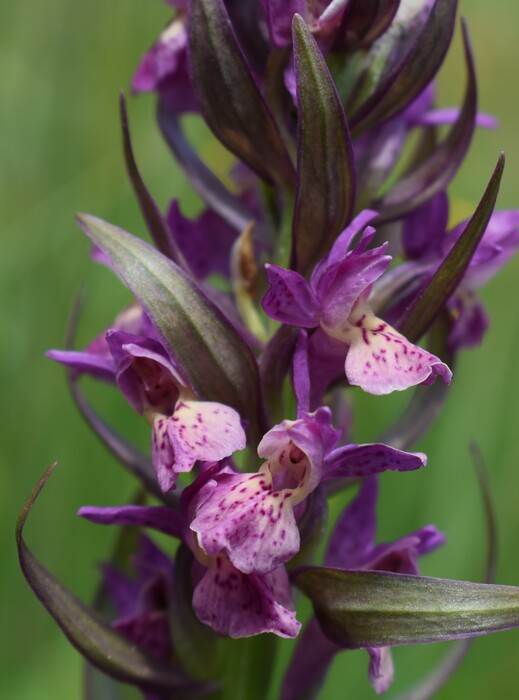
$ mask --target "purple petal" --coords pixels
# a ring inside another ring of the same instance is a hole
[[[453,317],[451,329],[449,333],[448,340],[449,349],[453,351],[459,351],[460,349],[474,347],[480,344],[489,325],[489,319],[484,307],[480,301],[473,294],[467,293],[462,294],[458,293],[450,300],[449,307]]]
[[[342,432],[333,428],[331,422],[332,418],[331,411],[327,408],[322,407],[312,414],[303,414],[297,421],[290,421],[286,420],[272,428],[264,437],[258,447],[258,455],[273,462],[276,458],[282,462],[287,458],[286,453],[292,444],[297,448],[309,459],[309,472],[304,477],[306,494],[312,492],[320,482],[322,474],[322,467],[325,456],[336,444]]]
[[[363,482],[356,496],[351,502],[336,523],[329,542],[325,560],[325,565],[343,569],[353,569],[362,568],[364,564],[370,557],[374,546],[376,530],[376,504],[378,492],[378,481],[376,477],[370,477]]]
[[[315,289],[323,273],[332,265],[341,261],[347,254],[351,246],[353,239],[366,228],[366,226],[378,216],[377,212],[370,210],[364,210],[359,213],[342,233],[340,233],[327,256],[319,263],[315,267],[311,277],[311,286]]]
[[[109,593],[110,599],[117,613],[118,617],[125,617],[131,614],[135,609],[135,605],[139,596],[140,586],[139,582],[132,579],[127,576],[110,564],[102,565],[103,583]]]
[[[370,659],[368,670],[368,676],[371,684],[375,691],[379,694],[386,692],[393,680],[394,674],[394,668],[390,647],[381,647],[379,648],[367,648]]]
[[[169,210],[167,220],[173,235],[186,258],[192,270],[199,279],[205,279],[211,272],[216,272],[226,277],[230,276],[230,258],[232,246],[237,236],[236,229],[226,222],[220,215],[209,209],[204,210],[194,221],[181,214],[178,200],[172,200]]]
[[[331,382],[344,373],[344,365],[347,348],[345,344],[331,337],[320,328],[311,335],[309,342],[309,364],[311,393],[310,398],[310,408],[314,409],[322,404],[324,394]]]
[[[436,549],[445,543],[445,536],[432,524],[392,542],[378,545],[372,549],[369,561],[362,567],[366,569],[413,575],[419,575],[418,558]]]
[[[224,552],[236,568],[245,573],[267,573],[290,559],[299,551],[300,539],[291,501],[292,490],[273,491],[272,478],[269,473],[261,472],[257,474],[226,475],[217,480],[216,488],[211,484],[206,490],[210,495],[199,506],[190,527],[198,536],[198,541],[203,550],[212,557]]]
[[[119,630],[122,634],[155,658],[166,660],[170,658],[171,654],[171,641],[169,629],[169,624],[167,611],[144,611],[129,617],[118,620],[113,625],[115,629]]]
[[[291,45],[292,41],[292,20],[295,13],[305,16],[307,7],[306,0],[261,0],[266,19],[271,41],[273,46],[281,48]]]
[[[442,191],[416,209],[404,219],[402,235],[403,247],[408,258],[415,259],[420,259],[432,253],[436,253],[442,244],[447,226],[449,213],[449,203],[446,191]]]
[[[306,328],[312,328],[318,325],[319,303],[308,283],[299,273],[273,265],[267,264],[265,268],[270,286],[262,302],[263,307],[268,316],[283,323]]]
[[[108,331],[106,337],[109,346],[117,366],[117,382],[121,391],[134,410],[141,414],[150,409],[168,414],[172,413],[179,394],[179,388],[185,385],[168,356],[166,351],[162,344],[152,339],[134,335],[119,331]]]
[[[172,508],[157,506],[142,506],[129,505],[117,507],[102,507],[86,506],[79,508],[77,515],[97,524],[108,525],[120,525],[142,527],[147,527],[172,536],[181,540],[183,530],[184,520],[180,513]]]
[[[334,450],[326,459],[323,479],[354,477],[364,477],[389,470],[400,471],[406,471],[415,470],[428,464],[426,454],[405,452],[383,444],[368,444],[362,445],[351,444]]]
[[[246,447],[246,436],[242,426],[239,414],[232,408],[217,402],[205,402],[184,400],[177,404],[173,415],[168,421],[167,431],[175,457],[175,467],[177,471],[189,471],[197,460],[208,461],[218,461]]]
[[[179,470],[175,468],[175,455],[168,434],[168,420],[166,416],[158,414],[153,418],[151,440],[152,462],[159,486],[162,492],[166,493],[174,488],[177,480]]]
[[[316,292],[321,304],[321,325],[327,331],[347,321],[358,298],[369,289],[374,282],[386,271],[391,261],[391,257],[384,254],[386,244],[377,248],[358,254],[354,252],[342,261],[329,269],[321,278],[317,287]]]
[[[244,574],[233,567],[225,557],[218,556],[193,592],[193,608],[199,619],[220,634],[234,638],[248,637],[262,633],[273,633],[283,637],[293,638],[297,636],[300,626],[295,617],[292,605],[288,609],[277,598],[280,588],[287,592],[282,596],[284,600],[290,596],[290,588],[287,573],[282,569],[278,569],[265,576]]]
[[[297,700],[310,690],[318,688],[334,657],[341,649],[324,635],[316,618],[312,618],[298,639],[297,644],[284,678],[281,694],[281,700]]]
[[[115,382],[115,366],[112,358],[106,357],[88,352],[84,351],[72,351],[50,350],[45,353],[47,357],[72,369],[74,378],[86,373],[98,379],[110,382]]]
[[[358,305],[354,315],[350,317],[351,328],[343,333],[344,341],[350,344],[345,364],[345,370],[349,383],[360,386],[363,390],[376,395],[388,394],[396,390],[404,390],[412,386],[423,383],[430,384],[439,374],[446,383],[450,383],[452,374],[448,367],[432,354],[411,343],[389,325],[372,315],[367,304],[363,303]]]
[[[445,108],[441,109],[434,109],[427,112],[417,119],[415,123],[422,126],[434,126],[447,125],[455,123],[459,117],[461,111],[457,108]],[[476,126],[488,129],[495,129],[499,127],[499,121],[493,115],[482,113],[478,113],[476,119]]]
[[[310,409],[310,383],[308,359],[308,334],[304,331],[300,331],[299,336],[293,358],[293,365],[292,369],[294,392],[296,397],[297,413],[299,418],[301,412],[308,412]]]
[[[519,246],[519,210],[506,210],[496,212],[492,215],[483,237],[472,259],[463,280],[463,285],[465,289],[473,290],[485,284],[515,253]],[[464,222],[447,234],[442,252],[444,257],[462,234],[468,222]]]

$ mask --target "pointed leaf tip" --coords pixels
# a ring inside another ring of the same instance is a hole
[[[46,568],[42,566],[25,544],[23,537],[23,530],[28,516],[39,494],[57,465],[53,464],[45,472],[24,505],[18,519],[16,530],[16,539],[21,569],[29,585],[42,604],[58,624],[73,646],[91,663],[106,674],[123,682],[144,688],[173,691],[176,698],[191,698],[209,691],[210,687],[196,683],[182,673],[156,660],[149,657],[113,628],[94,611],[80,601],[54,578]]]
[[[398,325],[399,330],[412,342],[418,341],[429,328],[457,287],[463,277],[478,246],[486,230],[489,221],[494,209],[505,164],[505,155],[501,152],[493,173],[482,197],[473,215],[462,234],[450,251],[428,284],[405,313]]]
[[[194,89],[203,108],[205,118],[212,131],[225,146],[247,164],[265,181],[275,183],[283,189],[293,190],[295,185],[295,172],[289,156],[271,112],[261,93],[235,35],[224,4],[221,0],[192,0],[189,4],[189,58],[191,75]]]
[[[293,232],[293,267],[304,273],[318,259],[328,252],[334,241],[352,217],[355,203],[355,167],[350,135],[342,105],[324,58],[302,17],[296,13],[293,19],[293,36],[298,108],[298,177]]]
[[[160,252],[172,259],[184,269],[188,270],[188,266],[184,256],[178,246],[170,231],[167,223],[161,211],[144,182],[140,172],[134,155],[130,132],[128,116],[124,92],[120,90],[119,97],[120,119],[125,163],[128,175],[138,202],[141,212],[151,236]]]

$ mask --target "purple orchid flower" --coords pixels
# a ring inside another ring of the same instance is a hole
[[[111,564],[102,565],[104,582],[116,611],[118,617],[112,625],[154,657],[165,660],[171,658],[172,648],[168,620],[168,601],[172,583],[173,571],[172,563],[153,541],[142,535],[134,561],[137,577],[131,578],[122,573]]]
[[[378,488],[377,477],[370,477],[364,481],[357,495],[338,520],[330,539],[325,560],[326,566],[343,570],[366,570],[418,575],[418,558],[436,549],[445,542],[445,537],[432,525],[426,526],[396,541],[379,545],[375,545],[376,523],[376,504]],[[302,689],[312,687],[322,680],[332,660],[342,649],[324,635],[317,620],[313,618],[302,634],[287,672],[282,693],[282,700],[291,700],[299,696]],[[377,693],[385,692],[393,680],[393,665],[389,648],[368,648],[370,660],[368,671],[369,680]]]
[[[193,569],[194,586],[192,604],[197,617],[219,634],[235,638],[246,637],[268,632],[284,637],[296,637],[301,624],[296,620],[288,575],[283,567],[278,567],[265,574],[247,574],[237,569],[225,554],[221,553],[213,557],[204,552],[198,545],[189,526],[192,512],[196,507],[203,487],[221,468],[218,464],[208,467],[192,486],[183,491],[180,511],[161,506],[126,506],[110,508],[84,507],[77,512],[80,516],[99,524],[114,524],[146,527],[165,533],[183,541],[191,550],[195,558]]]
[[[201,489],[190,527],[203,551],[212,556],[224,552],[234,566],[244,573],[267,573],[285,563],[298,553],[301,545],[298,518],[303,515],[307,497],[325,480],[359,477],[388,470],[408,471],[426,465],[426,456],[421,453],[406,453],[382,444],[360,445],[353,444],[334,449],[342,432],[332,428],[330,409],[322,407],[313,413],[306,413],[309,396],[309,374],[305,360],[306,336],[302,333],[295,356],[294,367],[295,392],[298,400],[297,420],[286,420],[272,428],[264,437],[258,447],[258,455],[266,460],[257,473],[236,473],[222,469]]]
[[[164,492],[172,489],[180,472],[189,472],[197,461],[218,461],[245,447],[246,437],[238,413],[233,409],[218,402],[198,401],[161,345],[157,341],[116,331],[109,331],[106,337],[116,364],[116,379],[121,392],[137,412],[145,415],[152,428],[152,458],[159,485]]]
[[[273,319],[295,326],[306,328],[320,328],[329,338],[342,344],[345,356],[345,373],[349,382],[372,394],[385,394],[419,384],[431,384],[438,374],[448,383],[452,377],[449,368],[435,356],[414,345],[387,323],[376,317],[367,301],[373,284],[388,268],[391,258],[385,254],[386,245],[367,250],[375,232],[372,227],[365,227],[377,214],[366,209],[340,235],[327,256],[316,265],[309,283],[299,273],[272,265],[265,266],[270,287],[263,301],[264,310]],[[350,250],[352,239],[364,229],[359,242]]]
[[[491,217],[484,235],[455,293],[448,302],[452,324],[448,339],[450,350],[455,351],[480,344],[488,326],[488,318],[483,305],[476,296],[477,289],[487,283],[511,258],[519,248],[519,210],[496,211]],[[466,228],[468,219],[448,231],[449,204],[446,192],[442,192],[404,220],[402,240],[405,253],[410,260],[390,274],[396,278],[403,273],[414,276],[413,289],[433,275]]]
[[[78,373],[86,372],[95,377],[116,382],[121,392],[136,412],[146,417],[152,429],[152,461],[160,488],[164,493],[173,489],[179,473],[190,471],[197,460],[208,461],[218,461],[245,447],[246,437],[239,415],[234,409],[218,402],[198,401],[161,343],[156,338],[130,334],[122,330],[110,329],[83,352],[50,351],[47,356],[72,368]]]
[[[174,114],[180,114],[187,112],[199,111],[199,107],[191,85],[188,68],[187,47],[186,4],[185,0],[166,0],[168,4],[177,8],[177,14],[160,35],[157,41],[144,56],[133,77],[132,88],[133,93],[148,92],[158,92],[166,107]]]

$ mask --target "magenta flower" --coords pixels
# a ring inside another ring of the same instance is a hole
[[[385,254],[386,245],[371,249],[366,249],[374,236],[374,228],[365,225],[376,216],[376,212],[366,211],[361,213],[339,237],[328,255],[316,265],[309,283],[298,273],[272,265],[267,265],[267,276],[271,286],[263,301],[264,309],[270,317],[287,324],[307,328],[320,327],[328,337],[345,346],[345,371],[348,381],[373,394],[385,394],[423,383],[430,384],[438,374],[449,384],[452,372],[437,357],[413,344],[389,325],[374,314],[368,302],[372,284],[380,278],[390,264],[391,258]],[[363,230],[360,240],[354,248],[350,249],[353,238]]]

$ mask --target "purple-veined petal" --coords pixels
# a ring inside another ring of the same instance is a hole
[[[436,254],[442,243],[447,226],[449,213],[449,203],[446,191],[442,191],[409,214],[403,221],[402,242],[406,256],[412,259],[422,259],[429,254]]]
[[[323,396],[331,382],[344,373],[344,362],[348,347],[345,344],[331,337],[319,327],[311,336],[309,340],[309,363],[311,392],[310,399],[310,408],[314,409],[323,403]]]
[[[261,0],[266,19],[271,41],[274,46],[280,48],[290,46],[292,42],[292,20],[295,13],[305,16],[306,12],[306,0]]]
[[[274,571],[264,576],[245,574],[239,571],[223,556],[218,556],[214,561],[194,590],[193,599],[193,609],[200,620],[214,629],[217,633],[234,638],[247,637],[267,632],[290,638],[297,636],[300,626],[292,609],[288,609],[275,598],[282,584],[289,591],[288,576],[283,569]],[[288,593],[282,597],[287,598]]]
[[[305,495],[314,490],[321,481],[323,460],[328,452],[337,444],[342,431],[333,429],[331,410],[325,407],[321,407],[312,414],[302,414],[298,420],[294,421],[286,420],[272,428],[263,438],[258,447],[258,455],[270,461],[272,469],[276,471],[280,468],[275,466],[275,462],[287,465],[291,464],[296,465],[298,461],[303,465],[304,459],[298,460],[296,455],[292,454],[293,446],[307,458],[309,470],[303,477]],[[302,482],[299,487],[304,487]]]
[[[369,393],[377,395],[387,394],[397,390],[404,390],[412,386],[423,383],[432,383],[438,374],[446,383],[450,382],[452,374],[448,367],[432,354],[409,342],[406,338],[372,314],[366,302],[360,302],[352,315],[348,327],[344,327],[343,341],[350,345],[345,364],[345,371],[349,382],[360,387]]]
[[[95,378],[110,382],[115,382],[115,368],[113,360],[111,358],[85,351],[73,351],[51,350],[45,353],[47,357],[71,369],[73,373],[73,378],[85,373],[90,375]]]
[[[191,268],[199,279],[204,279],[212,272],[216,272],[226,277],[230,276],[230,258],[232,245],[237,236],[236,230],[218,214],[210,209],[206,209],[193,221],[182,214],[178,200],[173,199],[170,204],[167,218],[172,234],[187,260]]]
[[[357,301],[362,294],[368,294],[371,286],[387,269],[391,261],[391,256],[384,255],[386,244],[382,246],[358,254],[354,252],[339,263],[328,270],[326,275],[322,276],[316,290],[321,303],[320,324],[326,328],[338,326],[348,319]]]
[[[306,328],[312,328],[318,325],[319,303],[308,283],[303,276],[296,272],[279,267],[268,263],[265,267],[270,286],[262,302],[263,307],[268,316],[274,319],[287,324]]]
[[[151,442],[152,462],[159,486],[162,492],[166,493],[174,488],[180,470],[176,467],[175,456],[168,433],[168,417],[158,413],[153,419],[152,426]]]
[[[134,615],[117,620],[113,623],[113,627],[152,657],[166,661],[171,657],[171,641],[169,631],[169,627],[167,610],[157,611],[150,610],[136,613]]]
[[[364,477],[389,470],[400,471],[407,471],[419,469],[427,464],[427,456],[422,453],[411,453],[399,450],[384,444],[368,444],[362,445],[350,444],[339,448],[329,454],[325,461],[325,469],[323,479],[355,477]]]
[[[390,647],[373,647],[367,649],[370,658],[368,670],[368,678],[375,691],[379,694],[386,692],[393,680],[394,672],[394,668]]]
[[[119,331],[108,331],[106,337],[109,346],[117,366],[117,384],[122,393],[136,412],[141,414],[149,409],[168,414],[172,413],[179,394],[179,388],[185,386],[185,382],[180,376],[161,343],[152,339],[133,335]]]
[[[199,544],[205,552],[213,557],[224,551],[236,568],[245,573],[267,573],[287,561],[299,551],[300,539],[291,501],[292,490],[273,491],[272,475],[267,470],[254,474],[227,475],[217,480],[216,487],[212,483],[205,489],[211,494],[206,499],[201,490],[201,503],[190,526],[192,531],[197,532]]]
[[[376,504],[378,492],[378,482],[377,477],[373,476],[363,482],[356,496],[350,503],[338,520],[330,538],[325,558],[325,565],[341,569],[354,569],[361,568],[370,557],[374,546],[376,531]]]
[[[300,331],[296,347],[293,358],[292,374],[294,391],[296,398],[298,419],[301,413],[310,411],[310,381],[308,361],[308,334],[304,331]]]
[[[298,700],[310,691],[318,689],[334,657],[341,649],[324,635],[316,618],[314,616],[307,625],[298,639],[297,644],[284,678],[281,694],[281,700]]]
[[[444,108],[442,109],[434,109],[427,112],[420,117],[416,123],[423,126],[437,126],[455,123],[459,117],[461,111],[457,108]],[[495,129],[499,127],[499,121],[493,115],[484,113],[478,113],[476,117],[476,126],[488,129]]]
[[[448,346],[451,351],[458,351],[462,349],[476,346],[480,344],[489,325],[489,319],[484,307],[474,294],[463,292],[454,295],[451,299],[449,306],[451,314],[451,328],[448,337]]]
[[[168,420],[167,431],[175,457],[176,469],[180,471],[189,471],[197,460],[208,461],[218,461],[230,455],[234,452],[246,448],[246,438],[239,415],[234,409],[216,402],[205,402],[184,400],[177,403],[173,416]]]
[[[108,525],[125,525],[149,528],[169,535],[181,540],[185,520],[178,510],[161,506],[144,506],[128,505],[118,507],[105,507],[83,506],[77,511],[79,516],[97,524]]]

